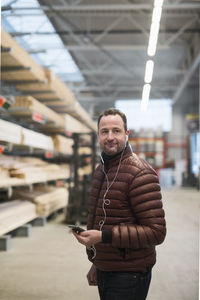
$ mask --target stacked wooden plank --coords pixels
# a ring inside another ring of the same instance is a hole
[[[68,113],[83,122],[88,128],[90,130],[96,131],[96,124],[92,120],[90,116],[76,100],[73,93],[70,90],[59,78],[48,69],[44,69],[37,64],[31,57],[9,34],[2,30],[2,38],[1,42],[2,50],[1,54],[2,74],[2,79],[6,81],[16,82],[16,88],[20,91],[26,92],[28,96],[31,95],[51,108],[60,113]]]
[[[29,129],[22,128],[22,145],[30,146],[35,148],[42,149],[50,151],[53,151],[54,149],[53,142],[52,138],[43,134],[33,131]]]
[[[5,188],[6,188],[13,185],[14,186],[21,185],[25,184],[25,180],[24,179],[16,178],[11,178],[9,172],[9,168],[8,170],[7,166],[1,164],[2,158],[5,159],[5,157],[0,156],[0,188],[4,187]]]
[[[3,203],[0,204],[0,235],[6,234],[7,233],[29,222],[37,217],[35,204],[31,203],[30,201],[26,201],[14,200],[15,201],[10,201]]]
[[[22,190],[18,189],[14,191],[13,197],[15,197],[33,202],[36,206],[36,211],[39,216],[49,216],[51,213],[67,206],[68,200],[68,192],[66,188],[58,188],[51,186],[38,186],[40,187],[35,187],[33,191],[31,192],[28,190],[24,189]]]
[[[96,123],[92,120],[88,112],[77,102],[76,101],[73,105],[67,106],[65,108],[61,106],[62,107],[57,106],[55,109],[58,113],[62,113],[64,112],[70,115],[76,119],[80,122],[85,125],[84,128],[84,130],[86,126],[86,130],[80,131],[83,132],[88,131],[86,132],[95,131],[95,132],[97,131],[97,127]],[[48,104],[47,102],[43,102],[54,109],[54,104],[56,107],[56,102],[51,102]]]
[[[43,116],[43,120],[44,122],[43,126],[47,126],[49,128],[53,127],[57,128],[62,127],[60,128],[64,128],[65,125],[65,121],[63,117],[52,110],[45,105],[41,103],[33,97],[31,96],[17,96],[16,95],[14,104],[12,104],[8,110],[8,113],[16,117],[28,117],[32,118],[34,113],[38,114]]]
[[[70,176],[70,172],[69,165],[65,164],[60,165],[52,164],[48,164],[42,168],[43,172],[45,173],[46,179],[46,180],[50,181],[51,180],[56,180],[65,178],[69,178]]]
[[[90,165],[92,164],[88,165],[78,169],[78,172],[79,176],[90,175],[91,175],[92,171],[92,166]]]
[[[73,153],[73,147],[72,149],[73,144],[73,140],[69,138],[68,138],[60,135],[56,135],[52,137],[53,139],[54,144],[54,148],[57,152],[67,155],[72,155]]]
[[[92,153],[92,149],[89,147],[80,147],[78,150],[78,154],[81,155],[91,155]]]
[[[26,84],[22,83],[16,85],[16,88],[21,91],[27,91],[31,94],[34,94],[37,99],[41,101],[45,99],[45,103],[49,104],[48,103],[48,99],[47,95],[52,94],[53,94],[53,100],[57,99],[55,104],[55,102],[54,101],[54,106],[61,108],[61,112],[64,104],[64,106],[69,106],[73,105],[77,102],[76,101],[73,94],[61,80],[54,74],[49,70],[48,69],[44,69],[45,75],[45,82],[38,82],[30,83]],[[52,97],[51,96],[50,101],[52,101]],[[54,111],[57,111],[56,107]],[[46,95],[46,98],[43,97]]]
[[[3,71],[1,73],[1,79],[8,81],[17,81],[21,80],[23,81],[36,80],[45,82],[46,80],[44,69],[38,65],[24,49],[6,32],[2,29],[1,40],[1,44],[2,48],[1,55],[1,67],[19,67],[15,71],[14,68],[9,70]]]
[[[54,149],[53,141],[51,137],[22,127],[16,124],[3,120],[0,119],[0,142],[6,142],[15,144],[33,147],[40,149],[51,151],[55,150]]]
[[[29,184],[41,182],[45,182],[51,180],[55,180],[69,178],[70,172],[69,165],[65,164],[61,165],[52,164],[45,162],[40,159],[35,158],[25,157],[10,156],[0,155],[0,171],[3,170],[3,174],[0,178],[0,187],[5,187],[23,184]]]
[[[19,144],[21,143],[22,135],[22,127],[13,123],[3,120],[0,119],[0,141],[13,143],[14,144]]]
[[[78,133],[88,133],[89,131],[88,127],[86,126],[78,120],[70,115],[68,114],[63,114],[63,117],[65,121],[65,127],[66,131]]]

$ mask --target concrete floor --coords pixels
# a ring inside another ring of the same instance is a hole
[[[80,300],[99,299],[96,287],[88,287],[86,276],[91,264],[87,260],[83,246],[76,242],[66,226],[61,222],[63,217],[61,214],[56,220],[49,222],[45,227],[34,227],[31,238],[13,238],[11,250],[4,252],[0,252],[0,300]],[[167,227],[168,232],[165,242],[157,248],[158,257],[156,266],[153,269],[153,277],[147,300],[198,300],[198,270],[199,264],[198,260],[199,216],[199,208],[200,192],[192,189],[171,189],[163,191],[163,202],[166,213]]]

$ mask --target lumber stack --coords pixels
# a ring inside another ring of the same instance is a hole
[[[51,151],[55,150],[54,149],[53,141],[51,137],[45,135],[31,130],[10,122],[3,120],[0,119],[0,142],[6,142],[15,144],[33,147],[40,149]]]
[[[56,180],[65,178],[69,178],[70,176],[70,172],[69,165],[65,164],[60,165],[52,164],[48,164],[42,168],[42,170],[45,174],[46,178],[47,181]]]
[[[44,122],[43,126],[49,125],[47,126],[50,127],[59,127],[63,128],[65,124],[65,121],[63,117],[52,110],[45,105],[41,103],[33,97],[31,96],[16,96],[15,99],[15,103],[12,104],[8,110],[9,114],[16,117],[26,117],[32,118],[34,113],[41,115],[43,118],[42,122]]]
[[[28,200],[32,202],[36,205],[36,211],[39,216],[48,216],[52,213],[58,210],[67,206],[68,200],[68,192],[66,188],[59,188],[51,186],[38,186],[40,187],[35,187],[31,194],[29,190],[16,190],[13,195],[13,197],[16,197],[22,199]]]
[[[69,178],[70,172],[69,165],[65,164],[61,165],[51,164],[43,161],[37,158],[25,157],[10,156],[0,155],[0,170],[4,171],[2,176],[0,178],[0,187],[4,187],[17,185],[37,183],[40,182],[44,182],[52,180],[64,179]]]
[[[92,171],[92,165],[91,164],[86,166],[85,166],[78,169],[78,175],[81,176],[87,175],[91,175]]]
[[[73,153],[73,147],[72,149],[73,144],[73,140],[69,138],[59,135],[55,135],[51,138],[53,138],[54,148],[57,152],[67,155],[72,155]]]
[[[15,144],[19,144],[21,143],[22,133],[22,127],[13,123],[3,120],[0,119],[0,141],[3,142],[9,142]]]
[[[33,131],[29,129],[22,128],[22,145],[30,146],[35,148],[42,149],[50,151],[53,151],[54,149],[53,142],[52,138],[43,134]]]
[[[1,67],[10,67],[9,70],[3,71],[1,72],[1,76],[2,80],[9,81],[20,81],[18,80],[26,81],[35,80],[44,82],[46,79],[45,73],[43,68],[39,66],[23,48],[6,32],[2,29],[1,40],[1,44],[2,48],[1,55]],[[11,67],[15,67],[15,69],[12,70]],[[16,66],[18,69],[16,70]]]
[[[86,126],[74,117],[70,116],[72,115],[67,114],[63,114],[63,117],[65,121],[65,127],[66,131],[68,131],[72,133],[88,133],[89,131],[88,127]]]
[[[55,109],[56,112],[57,110],[57,106],[62,112],[63,106],[70,107],[70,106],[75,104],[77,102],[76,101],[73,94],[67,87],[56,75],[52,73],[52,71],[48,69],[44,69],[45,77],[45,82],[37,82],[25,84],[24,83],[20,83],[16,85],[16,88],[21,91],[26,92],[26,91],[30,93],[30,94],[34,94],[36,98],[42,102],[45,100],[45,104],[49,104],[49,100],[48,95],[51,95],[50,101],[52,102],[52,98],[54,103]]]
[[[92,149],[89,147],[80,147],[78,150],[78,154],[81,155],[91,155],[92,153]]]
[[[70,114],[82,122],[91,130],[96,131],[96,126],[90,116],[76,100],[72,92],[50,69],[45,69],[38,65],[24,49],[6,32],[2,29],[1,47],[2,45],[1,60],[2,69],[1,78],[4,80],[10,82],[16,82],[16,87],[18,90],[33,96],[57,112],[61,113],[65,112]]]
[[[0,165],[0,188],[6,188],[12,186],[22,185],[25,184],[25,180],[24,179],[16,178],[11,178],[9,172],[8,168],[5,167],[7,166],[4,166]],[[0,163],[1,165],[1,161]]]
[[[15,201],[10,201],[3,203],[0,204],[0,235],[6,234],[7,233],[29,222],[37,217],[35,204],[32,203],[28,201],[13,200]]]

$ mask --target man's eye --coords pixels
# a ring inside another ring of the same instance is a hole
[[[115,129],[114,131],[115,133],[119,133],[121,131],[119,129]]]

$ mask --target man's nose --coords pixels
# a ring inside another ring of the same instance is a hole
[[[113,140],[114,138],[114,136],[112,132],[109,132],[107,138],[109,140]]]

